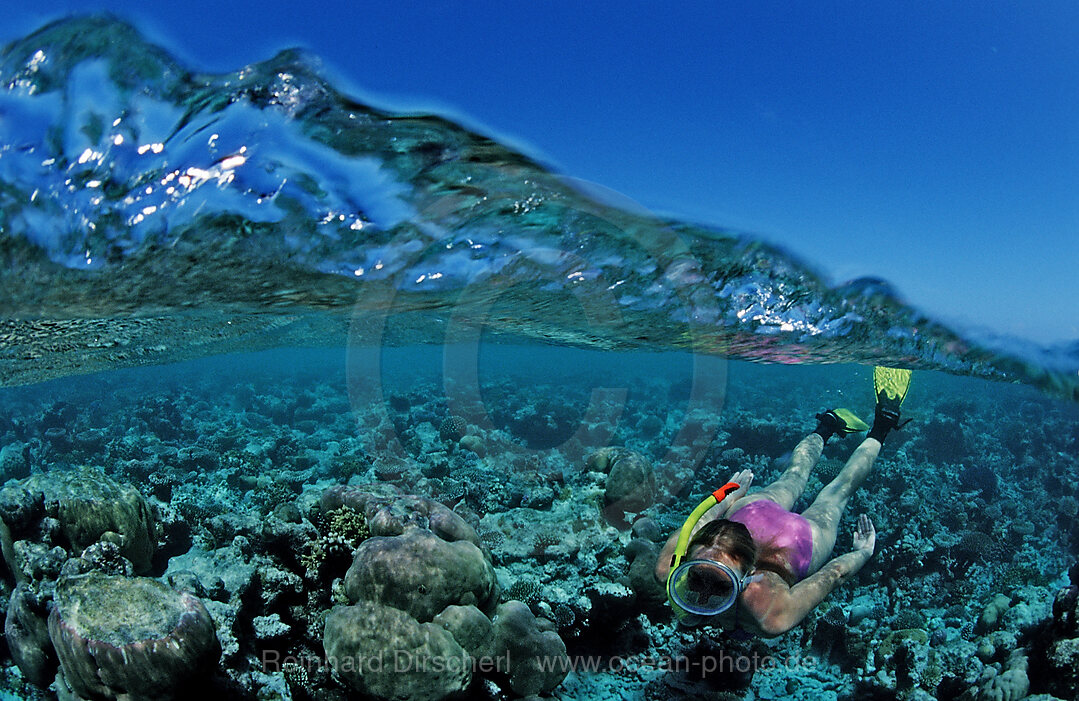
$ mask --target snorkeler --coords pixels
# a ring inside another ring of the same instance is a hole
[[[910,383],[911,371],[878,367],[873,371],[877,402],[872,429],[847,409],[836,409],[817,415],[817,429],[798,444],[783,475],[762,490],[746,495],[754,475],[746,469],[735,474],[729,483],[712,493],[690,514],[681,530],[670,537],[661,552],[654,572],[658,580],[666,583],[668,599],[680,623],[687,625],[714,625],[740,635],[778,636],[798,625],[835,587],[858,572],[874,553],[876,533],[868,515],[859,515],[851,552],[831,559],[839,522],[850,497],[866,479],[888,432],[900,427],[900,409]],[[845,435],[871,429],[834,480],[824,487],[810,507],[799,515],[789,511],[806,487],[810,470],[816,464],[828,439],[835,434]]]

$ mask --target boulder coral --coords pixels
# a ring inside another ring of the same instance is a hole
[[[327,616],[324,637],[324,645],[328,661],[338,675],[355,691],[380,698],[398,701],[436,701],[465,690],[472,680],[472,661],[468,654],[447,630],[433,623],[421,623],[403,611],[374,602],[361,601],[351,606],[336,606]]]
[[[604,514],[608,521],[619,528],[629,527],[624,518],[627,512],[640,513],[652,505],[655,501],[656,485],[654,470],[649,460],[638,452],[623,448],[609,447],[598,450],[587,459],[588,469],[607,473],[604,489]]]
[[[568,673],[569,663],[565,645],[558,634],[542,624],[554,625],[549,621],[535,617],[527,606],[519,601],[509,601],[499,606],[494,617],[490,653],[496,661],[501,658],[508,659],[508,678],[510,689],[522,696],[530,696],[548,692],[559,686]]]
[[[1009,596],[1002,594],[996,594],[990,602],[985,607],[975,627],[975,632],[981,634],[993,631],[998,628],[1003,613],[1008,610],[1012,602]]]
[[[64,542],[72,554],[77,554],[102,539],[117,542],[122,555],[132,563],[136,572],[144,572],[149,569],[156,544],[156,519],[144,497],[132,486],[119,484],[98,469],[85,467],[75,470],[33,474],[25,479],[7,483],[0,492],[0,519],[3,523],[0,534],[5,559],[18,578],[20,574],[14,563],[14,543],[27,538],[33,539],[41,530],[42,523],[55,523]]]
[[[497,580],[491,563],[477,546],[466,540],[448,542],[426,530],[410,529],[401,535],[368,538],[356,550],[353,563],[346,574],[344,582],[345,591],[352,602],[364,600],[392,606],[408,613],[421,622],[429,622],[448,605],[474,606],[483,610],[490,609],[497,600],[498,592]]]
[[[1030,689],[1030,683],[1028,675],[1028,661],[1022,650],[1015,650],[1009,657],[1002,671],[998,670],[996,665],[987,665],[984,669],[978,684],[979,688],[977,697],[979,701],[1017,701],[1027,697]]]
[[[482,612],[474,606],[464,606],[450,605],[433,618],[433,622],[447,630],[472,658],[479,659],[490,657],[491,636],[493,627],[490,619]]]
[[[12,658],[23,674],[31,683],[46,688],[53,678],[57,663],[49,638],[46,617],[48,613],[47,604],[38,594],[35,589],[24,583],[18,585],[12,594],[6,613],[4,625],[5,638]]]
[[[133,701],[174,698],[185,685],[198,679],[199,673],[217,663],[220,653],[213,622],[201,600],[186,592],[176,592],[156,580],[90,573],[59,579],[48,624],[49,635],[59,659],[62,681],[70,691],[83,698]]]

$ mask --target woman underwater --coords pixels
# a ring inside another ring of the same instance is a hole
[[[840,520],[849,499],[867,478],[888,432],[900,427],[899,411],[910,383],[910,371],[878,367],[873,371],[877,402],[873,427],[839,473],[801,515],[789,511],[805,489],[810,471],[820,458],[825,443],[833,434],[845,435],[870,428],[848,410],[838,408],[818,415],[818,427],[798,444],[784,473],[775,482],[752,494],[746,494],[754,476],[748,469],[735,474],[729,483],[712,494],[694,510],[680,531],[672,534],[662,550],[655,569],[655,577],[666,584],[668,598],[680,622],[686,625],[715,625],[739,635],[778,636],[798,625],[835,587],[858,572],[874,553],[876,533],[868,515],[859,515],[851,552],[832,558]]]

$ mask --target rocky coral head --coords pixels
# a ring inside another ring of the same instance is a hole
[[[324,648],[329,662],[341,679],[354,689],[370,697],[400,701],[438,701],[447,697],[460,698],[472,680],[472,661],[468,654],[447,630],[433,623],[421,623],[402,611],[376,603],[361,601],[352,606],[337,606],[327,614],[324,636]]]
[[[606,446],[593,451],[586,459],[586,469],[590,471],[596,471],[605,473],[609,471],[612,464],[623,454],[629,452],[624,448],[613,446]]]
[[[1057,591],[1052,605],[1053,625],[1059,635],[1072,638],[1079,628],[1079,585],[1072,584]]]
[[[55,676],[57,662],[49,640],[47,627],[48,603],[38,590],[24,583],[17,586],[9,600],[4,623],[5,638],[10,655],[26,679],[38,686],[47,687]]]
[[[54,608],[49,617],[49,635],[59,659],[63,680],[73,692],[84,698],[164,699],[174,698],[180,688],[217,660],[220,650],[213,622],[201,600],[186,592],[176,592],[156,580],[90,573],[61,579],[57,585]]]
[[[156,544],[156,518],[151,508],[139,491],[132,486],[118,483],[98,469],[84,467],[69,471],[54,470],[48,473],[36,473],[25,479],[9,483],[0,492],[0,517],[11,531],[10,538],[16,541],[32,535],[35,525],[45,518],[54,519],[70,551],[75,554],[103,539],[112,539],[120,545],[123,556],[131,561],[137,572],[144,572],[149,569]]]
[[[546,620],[535,617],[527,606],[519,601],[508,601],[497,608],[493,624],[491,650],[495,656],[506,654],[509,660],[508,679],[510,689],[522,696],[531,696],[549,692],[558,686],[568,674],[569,667],[565,644],[557,634],[541,625]]]
[[[468,541],[482,548],[482,543],[475,531],[462,517],[437,501],[414,495],[404,494],[391,485],[373,484],[354,487],[339,485],[331,487],[324,492],[321,499],[321,511],[326,514],[343,506],[347,506],[364,515],[372,536],[391,536],[403,534],[407,528],[427,529],[446,541]]]
[[[428,622],[448,605],[473,605],[480,609],[490,609],[497,602],[499,590],[493,566],[480,549],[468,541],[448,542],[427,531],[409,528],[403,535],[388,537],[374,537],[365,541],[356,549],[354,560],[344,579],[344,589],[352,602],[364,600],[391,606],[407,612],[421,622]]]
[[[648,459],[638,452],[622,448],[608,447],[594,452],[587,460],[586,466],[589,470],[607,472],[607,478],[604,485],[604,517],[613,525],[621,529],[627,529],[631,525],[624,519],[627,512],[639,513],[654,504],[656,492],[656,481],[653,467]]]

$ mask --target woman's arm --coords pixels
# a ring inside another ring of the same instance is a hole
[[[829,593],[860,570],[872,555],[875,547],[875,531],[871,522],[866,515],[860,515],[854,538],[854,550],[830,561],[815,573],[784,592],[772,590],[771,600],[766,603],[766,610],[757,616],[760,628],[765,634],[773,636],[784,633],[801,623],[808,613],[825,599]],[[759,608],[756,601],[747,601],[748,607],[755,615]],[[755,600],[764,598],[754,596]]]
[[[700,528],[712,521],[725,517],[735,502],[745,495],[753,480],[753,473],[749,470],[743,470],[734,474],[729,481],[734,482],[739,485],[738,489],[732,492],[706,512],[693,528],[691,533],[695,535]],[[657,581],[665,582],[669,572],[671,560],[674,554],[681,529],[679,527],[668,539],[661,551],[657,561],[654,573]]]

